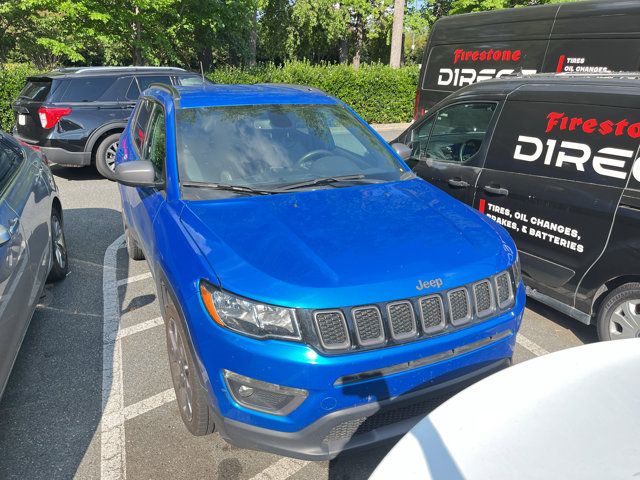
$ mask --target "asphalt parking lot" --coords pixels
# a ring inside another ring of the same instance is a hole
[[[183,426],[175,401],[167,361],[164,331],[153,283],[145,262],[130,261],[123,246],[120,202],[115,184],[103,179],[92,168],[76,169],[55,166],[53,170],[60,190],[65,213],[65,225],[71,268],[69,276],[60,284],[49,285],[34,316],[0,406],[0,479],[117,479],[261,479],[266,480],[303,479],[362,479],[368,476],[388,450],[389,446],[343,455],[330,462],[306,462],[229,446],[215,434],[205,437],[192,437]],[[520,362],[554,351],[595,341],[595,331],[530,299],[513,360]],[[399,132],[393,129],[380,129],[384,137],[392,138]]]

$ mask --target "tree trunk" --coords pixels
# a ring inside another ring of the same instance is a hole
[[[357,15],[355,25],[355,36],[354,55],[352,61],[352,65],[354,69],[359,69],[361,61],[361,54],[364,41],[364,23],[363,19],[361,15]]]
[[[257,33],[258,25],[258,13],[257,8],[253,15],[252,25],[249,42],[249,51],[248,66],[253,67],[257,64],[257,41],[258,31]]]
[[[400,68],[403,46],[404,15],[404,0],[394,0],[394,11],[392,33],[390,59],[390,66],[393,68]]]
[[[132,55],[133,59],[133,65],[142,65],[143,63],[141,48],[141,23],[139,20],[139,16],[140,12],[139,7],[136,6],[134,11],[135,19],[132,24],[132,28],[134,32],[133,49]]]

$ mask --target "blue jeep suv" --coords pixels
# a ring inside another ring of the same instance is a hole
[[[115,176],[120,185],[127,248],[132,259],[146,258],[155,279],[165,324],[171,372],[182,420],[193,434],[203,435],[216,430],[227,440],[239,446],[310,459],[330,459],[342,451],[399,436],[450,395],[482,377],[510,364],[525,301],[515,245],[502,227],[413,175],[397,153],[345,104],[313,88],[285,85],[172,87],[155,84],[144,92],[121,138]]]

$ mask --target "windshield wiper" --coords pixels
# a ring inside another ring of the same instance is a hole
[[[365,174],[352,174],[354,175],[349,175],[330,177],[323,177],[295,183],[287,184],[277,188],[273,191],[288,191],[311,186],[324,185],[328,185],[334,183],[346,182],[364,180],[364,183],[379,183],[381,180],[365,179]]]
[[[209,188],[213,189],[231,191],[241,193],[260,195],[269,195],[277,192],[269,190],[256,189],[251,187],[246,186],[236,185],[217,183],[201,182],[191,181],[185,181],[187,182],[182,182],[182,186],[186,187],[203,188]]]

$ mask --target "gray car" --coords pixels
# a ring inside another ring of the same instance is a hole
[[[47,280],[56,281],[64,278],[68,270],[67,252],[63,229],[62,207],[52,174],[39,152],[30,147],[23,146],[10,136],[0,132],[0,398],[4,390],[11,370],[37,304]]]

